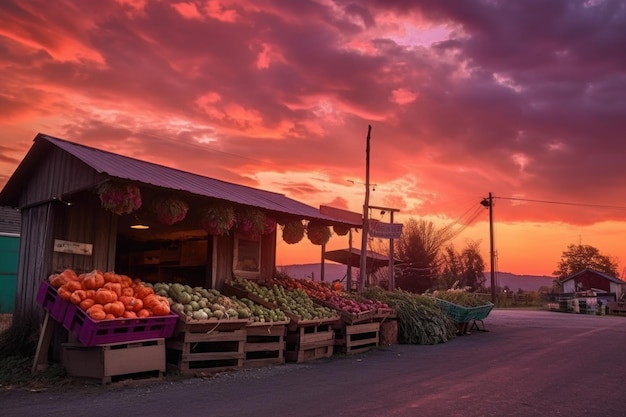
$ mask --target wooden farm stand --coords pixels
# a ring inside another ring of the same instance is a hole
[[[244,319],[219,320],[215,319],[201,320],[190,320],[181,315],[173,337],[166,341],[166,351],[167,371],[186,375],[209,374],[242,367],[244,363],[246,338],[247,333],[246,326],[251,321]]]
[[[285,351],[285,338],[288,321],[282,321],[278,322],[268,322],[262,323],[254,322],[246,325],[246,331],[245,358],[243,365],[245,368],[266,366],[282,364],[285,362],[284,349]]]
[[[92,346],[85,346],[80,343],[62,343],[61,361],[68,375],[73,377],[97,379],[106,384],[127,379],[156,378],[161,378],[166,369],[165,354],[165,338]]]

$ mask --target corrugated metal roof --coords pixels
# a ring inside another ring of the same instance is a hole
[[[604,278],[614,283],[621,284],[625,284],[625,282],[620,279],[607,274],[606,273],[589,268],[586,268],[582,270],[566,277],[560,280],[561,284],[576,278],[579,276],[589,272]]]
[[[225,200],[235,203],[302,217],[304,219],[318,219],[341,224],[348,224],[355,228],[362,225],[348,222],[321,214],[318,209],[292,199],[281,194],[227,182],[179,170],[101,150],[78,144],[43,134],[39,134],[34,141],[45,140],[71,154],[98,172],[115,178],[139,182],[169,189],[189,192],[201,196]]]

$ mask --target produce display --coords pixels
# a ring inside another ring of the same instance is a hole
[[[67,269],[60,273],[50,275],[48,279],[51,286],[57,289],[57,293],[60,298],[76,305],[95,321],[110,320],[120,318],[140,318],[154,316],[165,316],[170,314],[170,305],[166,297],[155,293],[151,287],[138,279],[134,280],[125,275],[120,275],[110,271],[106,272],[95,270],[88,273],[77,274],[73,269]]]
[[[473,307],[482,306],[488,303],[483,299],[479,296],[474,293],[471,293],[461,289],[448,289],[450,290],[439,291],[435,291],[431,293],[433,297],[444,300],[457,305],[465,307]]]
[[[367,298],[383,301],[395,310],[398,320],[399,339],[404,343],[411,344],[435,344],[445,342],[455,337],[458,330],[455,322],[442,310],[433,297],[411,293],[404,290],[386,291],[378,287],[370,287],[361,294]]]
[[[267,302],[275,305],[286,313],[298,317],[305,320],[337,318],[337,312],[330,308],[322,306],[316,305],[313,301],[302,288],[289,289],[275,283],[267,286],[263,286],[250,280],[242,279],[236,279],[233,284],[237,287]]]
[[[225,296],[215,289],[206,289],[202,287],[192,287],[178,283],[157,283],[152,286],[156,294],[166,297],[171,305],[171,309],[190,320],[204,320],[215,319],[219,320],[248,319],[255,322],[274,322],[287,320],[285,314],[280,309],[270,310],[247,299],[241,299]]]
[[[373,300],[343,292],[337,289],[333,289],[332,284],[308,280],[292,278],[284,275],[274,277],[267,282],[272,285],[277,284],[288,289],[300,289],[306,293],[309,297],[322,301],[325,306],[351,314],[358,314],[377,311],[382,308],[389,308],[389,306],[379,300]]]

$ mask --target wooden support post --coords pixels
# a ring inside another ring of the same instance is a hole
[[[48,354],[51,340],[55,330],[56,325],[56,321],[50,318],[49,312],[46,312],[39,338],[32,369],[32,373],[34,373],[48,369]]]

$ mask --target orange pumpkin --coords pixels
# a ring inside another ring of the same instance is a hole
[[[126,275],[120,275],[121,279],[121,283],[123,288],[130,287],[134,286],[133,285],[133,280],[129,277]]]
[[[94,295],[94,299],[96,303],[104,305],[105,304],[118,300],[117,294],[113,291],[108,289],[102,288],[101,288],[96,291]]]
[[[108,282],[104,284],[103,288],[111,290],[115,292],[118,297],[121,296],[122,292],[122,288],[120,283],[112,282]]]
[[[105,317],[104,320],[114,320],[116,318],[113,314],[107,313],[106,315],[105,313]]]
[[[120,300],[125,306],[126,311],[131,311],[136,312],[142,309],[144,304],[142,300],[138,298],[131,296],[122,296],[121,295]]]
[[[136,313],[139,318],[149,317],[152,315],[150,311],[144,308],[140,310]]]
[[[153,294],[154,294],[154,290],[150,287],[148,287],[142,284],[134,285],[135,297],[143,299],[147,296]]]
[[[81,289],[73,292],[71,294],[70,298],[70,302],[76,305],[79,305],[85,298],[86,300],[86,291]]]
[[[117,318],[117,317],[121,317],[124,313],[125,311],[125,305],[120,301],[115,301],[105,304],[104,303],[103,309],[105,313],[110,314]]]
[[[87,298],[80,302],[79,307],[84,311],[88,310],[91,307],[96,304],[95,300],[92,298]]]
[[[130,287],[122,287],[121,295],[124,296],[133,296],[134,298],[134,289]]]
[[[64,286],[62,286],[58,288],[57,292],[59,297],[64,300],[69,301],[70,301],[72,293],[72,291],[71,291]]]
[[[152,301],[150,306],[152,313],[156,316],[164,316],[170,314],[170,305],[168,301],[165,297],[157,295],[154,301]]]
[[[125,311],[123,315],[121,316],[124,318],[137,318],[137,313],[136,313],[133,311]]]
[[[121,283],[121,276],[113,272],[109,271],[108,271],[103,274],[103,277],[107,283],[111,282],[112,283]]]
[[[65,287],[71,292],[83,289],[82,285],[79,281],[75,280],[70,280],[63,284],[63,287]]]
[[[86,274],[85,275],[82,282],[85,289],[98,290],[104,286],[105,282],[103,275],[99,271],[95,270],[91,272]]]
[[[99,304],[94,304],[94,305],[87,309],[86,312],[92,319],[97,321],[104,320],[106,316],[106,314],[103,309],[103,306]]]

